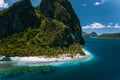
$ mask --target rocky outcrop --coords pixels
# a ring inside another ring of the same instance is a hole
[[[0,61],[11,61],[10,57],[5,57],[1,60]]]
[[[32,26],[30,27],[35,26],[36,22],[37,22],[37,18],[35,14],[34,9],[31,4],[29,0],[22,0],[16,3],[12,6],[9,8],[5,10],[0,13],[0,38],[14,33],[24,31],[27,27]]]
[[[82,43],[80,44],[84,44],[85,43],[83,38],[82,37],[80,22],[77,16],[70,3],[68,0],[42,0],[40,6],[41,13],[45,16],[49,18],[55,19],[62,22],[69,28],[69,32],[75,36],[77,42]]]

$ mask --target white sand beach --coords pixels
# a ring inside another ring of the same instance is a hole
[[[92,55],[87,51],[84,49],[83,50],[85,53],[85,55],[83,55],[77,54],[72,57],[68,55],[70,54],[68,54],[60,55],[56,57],[52,57],[40,56],[35,56],[21,57],[9,57],[11,61],[24,62],[57,62],[58,61],[59,62],[64,61],[68,61],[80,59],[89,57],[90,56]],[[1,61],[3,57],[4,59],[5,57],[5,56],[2,56],[0,59]]]
[[[52,57],[40,56],[36,56],[22,57],[10,57],[11,61],[17,61],[30,62],[48,62],[61,61],[66,61],[79,59],[92,55],[90,53],[83,49],[85,53],[85,55],[83,55],[77,54],[72,57],[68,55],[70,54],[60,55],[56,57]]]

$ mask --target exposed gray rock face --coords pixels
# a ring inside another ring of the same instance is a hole
[[[9,8],[5,10],[4,9],[4,14],[0,15],[0,38],[8,35],[14,33],[22,31],[24,31],[27,27],[31,26],[31,27],[35,25],[37,23],[37,19],[35,14],[34,9],[31,4],[29,0],[22,0],[16,3],[12,6]]]
[[[81,31],[82,32],[79,19],[78,18],[69,1],[67,0],[42,0],[40,6],[41,13],[45,16],[49,18],[55,19],[62,22],[67,26],[68,26],[69,30],[69,32],[71,32],[75,37],[77,41],[78,42],[82,44],[83,44],[85,43],[83,37],[82,39],[82,35]]]

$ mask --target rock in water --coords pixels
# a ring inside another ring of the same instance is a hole
[[[0,61],[11,61],[10,57],[5,57],[1,60]]]
[[[82,32],[79,19],[78,18],[69,1],[67,0],[42,0],[40,5],[40,9],[42,14],[49,18],[55,19],[64,23],[69,29],[70,33],[72,33],[75,37],[77,41],[78,42],[82,44],[83,44],[85,43],[83,37],[82,39],[82,35],[81,31]]]

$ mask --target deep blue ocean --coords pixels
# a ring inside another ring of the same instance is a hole
[[[11,64],[13,63],[0,63],[0,80],[120,80],[120,39],[112,39],[94,38],[85,38],[86,44],[82,47],[85,49],[89,51],[93,56],[94,57],[90,60],[85,62],[81,62],[75,63],[77,64],[72,63],[74,65],[69,65],[70,63],[62,64],[64,65],[54,66],[46,66],[40,67],[42,66],[36,66],[32,67],[28,66],[16,67]]]

